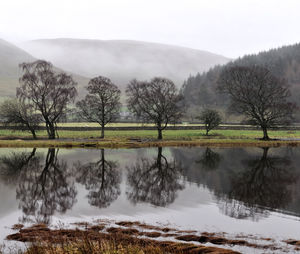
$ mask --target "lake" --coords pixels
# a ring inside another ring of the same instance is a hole
[[[30,224],[39,222],[48,223],[88,221],[99,218],[117,220],[128,220],[141,221],[152,224],[163,224],[175,226],[180,228],[211,232],[225,232],[232,235],[244,234],[272,238],[282,240],[290,238],[300,239],[300,148],[293,147],[271,148],[180,148],[106,149],[56,149],[52,148],[22,149],[0,148],[0,236],[1,242],[11,231],[11,226],[17,223]]]

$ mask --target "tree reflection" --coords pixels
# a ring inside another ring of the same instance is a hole
[[[173,203],[176,197],[176,191],[184,189],[184,184],[180,182],[182,168],[180,166],[175,160],[168,162],[166,157],[162,153],[162,148],[159,146],[158,151],[157,158],[152,159],[143,158],[138,161],[133,167],[128,169],[128,184],[130,189],[127,193],[128,198],[134,203],[143,202],[147,202],[157,206],[165,206],[169,204]]]
[[[56,212],[64,213],[65,212],[72,207],[76,200],[75,198],[77,193],[75,189],[74,182],[69,182],[71,177],[71,173],[67,166],[67,162],[58,159],[58,150],[51,148],[49,148],[44,163],[42,163],[42,158],[38,159],[32,158],[27,164],[26,168],[23,168],[20,174],[19,182],[16,191],[16,197],[20,200],[19,207],[22,209],[23,215],[22,221],[29,221],[49,223],[51,216]],[[34,163],[29,162],[33,159]]]
[[[31,152],[24,151],[22,152],[13,152],[9,155],[5,155],[0,157],[0,170],[1,180],[2,180],[7,184],[16,184],[16,181],[17,183],[19,178],[21,170],[26,170],[26,168],[31,167],[35,164],[38,163],[39,158],[40,157],[36,155],[36,148],[33,148]]]
[[[228,196],[227,204],[223,210],[226,214],[238,218],[243,218],[248,217],[255,213],[262,211],[261,207],[266,207],[272,209],[277,209],[286,207],[291,200],[291,191],[289,188],[290,185],[296,182],[298,176],[292,171],[291,162],[288,158],[273,156],[268,156],[268,152],[269,148],[263,148],[263,153],[262,158],[242,161],[245,166],[245,170],[236,176],[232,178],[232,186]],[[241,204],[238,202],[232,202],[233,199],[243,202]],[[248,209],[252,209],[252,211],[245,211]]]
[[[206,149],[201,156],[199,160],[196,161],[197,164],[200,164],[203,169],[208,170],[212,170],[217,169],[220,163],[221,159],[220,155],[208,147]]]
[[[117,169],[117,162],[105,160],[105,154],[104,149],[101,149],[101,154],[100,159],[96,162],[89,163],[82,165],[81,163],[77,163],[76,167],[78,172],[77,181],[85,186],[85,188],[89,191],[88,198],[90,204],[97,207],[102,208],[108,207],[120,194],[120,186],[121,178],[120,173]]]

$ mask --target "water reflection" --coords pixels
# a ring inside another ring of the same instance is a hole
[[[200,164],[203,169],[206,170],[213,170],[218,168],[221,160],[221,156],[216,152],[214,152],[211,148],[207,147],[201,156],[199,160],[196,161],[196,163]]]
[[[223,214],[234,218],[243,219],[249,218],[257,220],[268,215],[268,210],[281,209],[287,209],[291,203],[298,199],[299,190],[294,190],[297,184],[299,173],[295,168],[297,164],[297,156],[291,157],[291,149],[285,149],[281,148],[281,152],[276,154],[279,150],[266,148],[260,149],[256,148],[252,149],[215,149],[218,153],[209,148],[203,149],[191,149],[183,151],[180,149],[173,149],[173,153],[176,158],[181,161],[184,166],[183,173],[189,181],[195,182],[208,188],[214,194],[218,201],[218,205]],[[270,154],[270,150],[274,151],[274,154]],[[295,210],[295,207],[289,209]],[[258,155],[255,154],[258,150]],[[288,153],[281,153],[284,151]]]
[[[19,177],[22,170],[26,170],[26,168],[31,167],[35,164],[38,163],[39,158],[36,154],[36,148],[33,148],[31,152],[28,152],[24,151],[19,153],[15,152],[13,152],[9,155],[5,155],[0,157],[0,173],[2,181],[3,181],[7,184],[9,184],[13,185],[17,182],[18,182]]]
[[[95,162],[85,164],[81,164],[79,161],[75,166],[76,170],[78,174],[76,181],[84,185],[89,192],[87,197],[90,205],[102,208],[108,207],[111,203],[117,199],[121,192],[120,190],[121,176],[117,169],[118,165],[116,161],[109,160],[105,160],[105,152],[102,148],[100,154],[100,159]]]
[[[182,169],[179,163],[174,159],[170,161],[163,155],[161,146],[157,150],[157,157],[151,159],[144,157],[137,161],[135,165],[128,169],[128,177],[127,181],[129,186],[128,185],[127,195],[128,199],[135,204],[139,202],[145,202],[150,203],[157,206],[165,206],[169,204],[173,203],[177,195],[177,191],[184,189],[184,184],[181,180],[181,173]]]
[[[57,149],[35,149],[19,152],[2,149],[5,155],[0,156],[0,187],[4,186],[3,190],[13,192],[13,201],[17,200],[22,214],[20,220],[49,223],[53,214],[58,213],[62,214],[72,209],[76,201],[77,191],[86,194],[86,198],[81,200],[84,195],[79,195],[81,202],[78,206],[90,205],[100,209],[108,208],[115,202],[114,209],[118,210],[122,206],[132,210],[137,209],[132,204],[142,203],[163,207],[168,206],[176,201],[178,194],[183,193],[176,206],[197,206],[204,203],[201,199],[204,195],[204,187],[209,190],[209,195],[213,197],[211,202],[216,203],[222,213],[234,218],[258,220],[270,214],[269,210],[280,209],[289,212],[300,214],[300,187],[299,183],[300,163],[300,149],[296,148],[265,149],[253,148],[232,148],[228,149],[208,148],[166,148],[131,150],[74,150],[62,153]],[[125,186],[126,192],[122,196],[121,189]],[[3,206],[3,211],[7,213],[8,209]],[[4,200],[4,193],[0,202]]]
[[[298,176],[292,166],[291,160],[287,157],[272,156],[268,156],[269,148],[263,148],[263,152],[261,158],[248,159],[241,161],[244,167],[243,171],[231,176],[231,188],[228,194],[228,199],[242,201],[247,207],[246,212],[242,209],[243,205],[239,205],[235,202],[228,202],[226,209],[224,210],[226,214],[238,218],[243,218],[255,213],[256,212],[262,212],[261,207],[266,207],[272,209],[281,209],[286,207],[290,203],[292,198],[289,186],[296,183]],[[228,204],[235,204],[229,206]]]
[[[14,176],[18,175],[18,183],[16,189],[16,199],[19,200],[19,207],[23,213],[23,217],[19,219],[23,222],[27,221],[49,223],[51,217],[56,211],[62,213],[66,212],[66,210],[71,209],[76,200],[75,198],[77,193],[75,189],[74,182],[70,181],[70,177],[72,173],[69,169],[66,162],[58,159],[58,149],[50,148],[47,153],[45,159],[40,154],[36,154],[36,149],[33,149],[31,153],[13,153],[9,156],[4,156],[0,160],[7,170],[12,170]]]

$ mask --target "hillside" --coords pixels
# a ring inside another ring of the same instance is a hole
[[[0,91],[1,97],[14,95],[16,91],[16,88],[19,84],[18,78],[19,80],[20,71],[18,66],[21,62],[32,61],[35,59],[23,50],[1,39],[0,40]]]
[[[36,60],[35,58],[23,50],[8,42],[0,39],[0,97],[4,97],[15,96],[16,89],[19,85],[19,78],[21,74],[19,67],[19,64],[23,62],[28,62]],[[84,86],[88,83],[88,79],[84,77],[77,75],[72,75],[74,79],[78,84],[78,89],[81,95],[84,91]],[[62,71],[60,69],[56,68],[58,71]]]
[[[24,49],[37,58],[43,58],[52,62],[57,66],[63,69],[88,77],[92,77],[100,75],[109,77],[121,87],[125,87],[129,80],[135,78],[143,80],[149,79],[155,76],[162,76],[170,78],[180,87],[183,82],[190,74],[194,75],[198,72],[206,71],[210,68],[218,64],[225,64],[230,60],[222,56],[203,51],[181,47],[154,43],[134,41],[116,40],[93,40],[71,39],[48,39],[46,40],[38,40],[26,42],[22,46]]]
[[[227,102],[226,97],[217,93],[216,89],[218,77],[224,66],[237,65],[241,66],[260,65],[267,68],[275,75],[282,78],[285,78],[291,86],[292,101],[298,102],[300,95],[300,44],[295,44],[290,46],[286,46],[259,53],[260,54],[247,55],[234,61],[230,62],[226,65],[222,66],[217,66],[204,73],[191,76],[184,82],[183,91],[187,103],[190,107],[190,114],[193,114],[203,107],[214,107],[224,111]]]

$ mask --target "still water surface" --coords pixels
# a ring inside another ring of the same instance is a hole
[[[167,223],[185,229],[194,229],[204,231],[252,234],[283,239],[294,238],[300,239],[300,148],[264,148],[160,148],[99,150],[95,149],[0,149],[0,239],[4,239],[13,224],[18,223],[86,221],[99,218],[106,218],[120,220],[137,220],[149,223]]]

